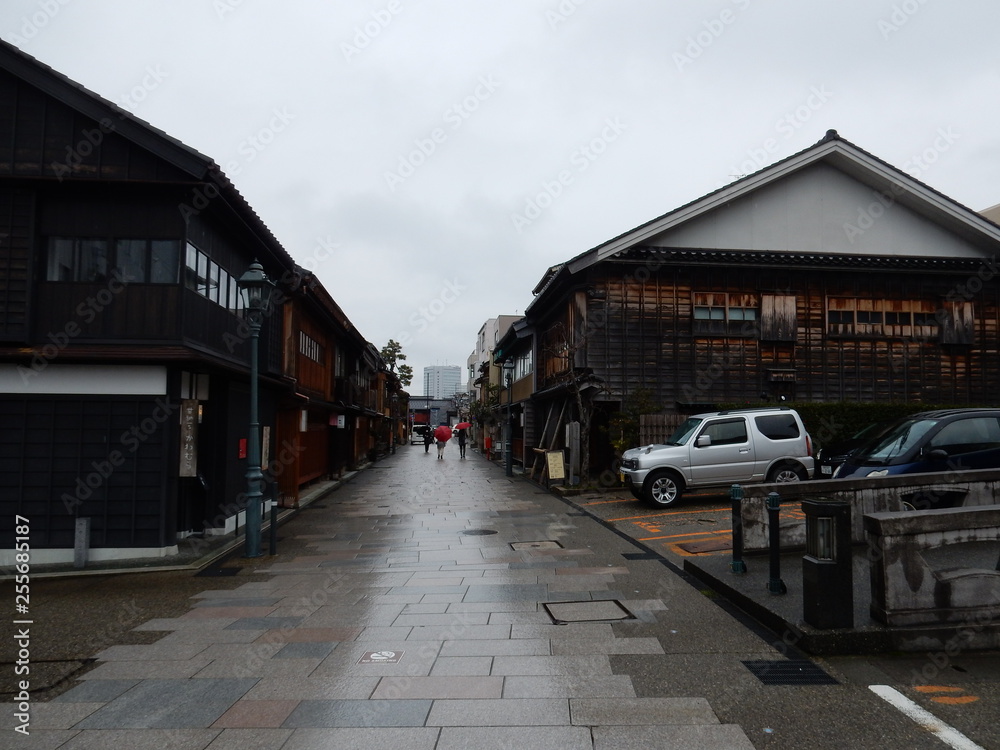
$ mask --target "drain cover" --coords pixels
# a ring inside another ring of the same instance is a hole
[[[493,535],[499,533],[495,530],[481,529],[471,529],[461,532],[465,535],[478,536]]]
[[[807,660],[751,660],[742,662],[761,682],[767,685],[835,685],[840,683],[811,661]]]
[[[629,611],[616,600],[603,600],[599,601],[586,601],[547,603],[543,603],[543,606],[549,614],[555,624],[564,624],[576,622],[612,621],[632,619],[636,619]]]
[[[534,549],[561,549],[562,545],[557,541],[545,540],[547,541],[517,542],[510,545],[513,550]]]

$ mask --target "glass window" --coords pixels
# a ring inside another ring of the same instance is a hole
[[[175,240],[152,240],[150,244],[149,282],[159,284],[173,284],[177,282],[180,243]]]
[[[777,414],[775,415],[759,416],[755,418],[756,425],[761,433],[766,437],[772,440],[791,439],[798,438],[800,434],[798,426],[794,418],[789,414]]]
[[[124,281],[128,283],[142,283],[146,281],[146,240],[118,240],[116,244],[116,264]]]
[[[711,436],[712,445],[716,445],[739,444],[747,442],[748,438],[745,419],[739,419],[710,422],[700,434]]]
[[[105,282],[108,277],[108,260],[109,252],[108,241],[101,239],[87,239],[80,242],[80,247],[78,273],[77,281],[98,282]]]
[[[75,281],[75,269],[77,265],[75,261],[75,248],[76,244],[74,240],[65,238],[50,238],[49,245],[48,263],[46,281]]]

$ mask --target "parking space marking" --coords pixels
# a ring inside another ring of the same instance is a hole
[[[923,728],[930,732],[947,745],[955,750],[986,750],[982,746],[978,745],[960,732],[942,721],[932,714],[890,686],[884,685],[870,685],[869,689],[873,692]]]

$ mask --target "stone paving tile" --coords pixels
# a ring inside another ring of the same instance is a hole
[[[503,688],[503,678],[482,676],[472,677],[450,676],[432,676],[413,677],[407,676],[382,678],[371,699],[435,699],[454,698],[477,699],[500,699]]]
[[[515,748],[529,748],[533,750],[592,750],[591,733],[586,727],[555,727],[537,726],[535,727],[445,727],[441,729],[441,736],[434,750],[511,750]],[[643,748],[668,747],[651,743]]]
[[[239,618],[225,627],[226,630],[265,630],[281,628],[294,628],[302,621],[303,617],[286,617],[248,616]]]
[[[59,750],[109,750],[109,748],[135,750],[202,750],[220,734],[219,729],[134,729],[114,730],[80,731],[67,742],[59,746]]]
[[[593,728],[593,750],[647,750],[654,747],[669,748],[704,748],[708,750],[754,750],[754,746],[739,726],[733,725],[703,726],[645,726],[641,727],[619,726],[598,726]]]
[[[432,705],[432,700],[305,700],[300,702],[283,724],[284,727],[298,728],[349,727],[423,727]]]
[[[505,584],[481,583],[467,587],[467,592],[463,598],[463,602],[489,602],[525,600],[534,602],[546,600],[548,592],[547,587],[539,584]]]
[[[466,624],[457,622],[450,626],[435,626],[413,627],[406,640],[413,641],[473,640],[490,639],[502,639],[510,636],[510,625],[488,625]]]
[[[15,748],[19,750],[53,750],[66,747],[68,742],[80,732],[76,730],[41,729],[36,727],[33,719],[29,736],[22,735],[6,724],[0,730],[0,747],[9,748]]]
[[[106,662],[79,677],[83,680],[172,679],[180,680],[192,677],[211,663],[211,659],[199,655],[188,661],[130,661]]]
[[[569,705],[568,700],[554,699],[446,700],[435,700],[426,721],[427,726],[488,727],[529,726],[566,726],[570,724]]]
[[[283,646],[271,658],[287,659],[315,658],[321,660],[326,658],[338,644],[333,642],[319,641],[313,642],[290,642]]]
[[[130,680],[91,680],[83,682],[57,697],[49,704],[37,704],[41,705],[51,705],[51,703],[70,702],[90,702],[105,703],[112,700],[138,684],[138,679]]]
[[[306,678],[323,662],[321,658],[274,659],[248,654],[242,658],[234,661],[217,659],[193,676],[198,679],[212,678],[217,679],[247,678],[264,676],[269,677],[293,677]]]
[[[123,645],[113,646],[96,653],[95,658],[101,661],[165,660],[188,660],[206,649],[206,645],[194,643],[155,643],[147,645]]]
[[[445,657],[439,656],[432,667],[431,676],[446,675],[491,675],[493,657],[489,656],[475,657]]]
[[[172,729],[208,727],[256,683],[256,679],[219,679],[185,680],[146,679],[90,715],[76,726],[81,729],[167,728]]]
[[[282,750],[295,730],[288,729],[260,728],[244,729],[240,728],[226,728],[204,750]]]
[[[362,700],[369,698],[378,685],[381,675],[371,675],[363,676],[347,673],[338,673],[321,676],[312,676],[305,678],[264,677],[244,696],[244,700],[322,700],[329,699]]]
[[[603,655],[586,655],[582,656],[495,656],[492,674],[511,675],[612,675],[612,670],[608,657]]]
[[[36,730],[44,729],[59,730],[69,730],[88,716],[102,707],[108,701],[101,699],[96,699],[91,701],[76,701],[40,703],[33,703],[31,707],[31,715],[30,730],[33,735]],[[8,717],[13,713],[5,706],[5,729],[10,726]],[[24,738],[23,734],[17,733],[17,738]],[[10,747],[19,747],[16,743]]]
[[[458,625],[467,626],[487,624],[490,616],[487,612],[479,613],[431,614],[401,614],[393,621],[392,626],[443,626]]]
[[[402,748],[409,750],[434,750],[441,730],[436,727],[416,727],[412,728],[352,728],[296,729],[281,750],[371,750],[398,750]],[[464,750],[471,750],[471,745]]]
[[[644,698],[618,699],[570,698],[570,707],[573,724],[590,726],[617,725],[718,724],[718,719],[705,698]]]
[[[231,607],[209,606],[207,607],[197,607],[182,615],[180,619],[221,618],[235,620],[242,618],[249,618],[264,617],[274,610],[274,606],[258,607]]]
[[[299,700],[289,700],[239,700],[212,724],[213,727],[226,728],[279,728],[298,704]]]
[[[489,656],[510,655],[520,656],[535,655],[551,655],[551,645],[549,639],[505,639],[451,640],[443,642],[440,653],[442,657]]]
[[[256,641],[263,643],[273,643],[277,644],[303,642],[336,642],[353,641],[363,632],[363,628],[352,626],[344,626],[340,627],[302,627],[268,630],[258,636]]]
[[[198,607],[238,607],[243,608],[272,607],[278,604],[279,599],[272,597],[242,598],[214,597],[210,599],[205,599],[195,602],[193,606]]]
[[[509,675],[504,678],[503,698],[636,698],[635,690],[630,677],[626,675],[557,675],[535,676]]]

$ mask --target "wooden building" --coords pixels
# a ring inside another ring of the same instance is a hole
[[[721,403],[792,401],[922,402],[930,404],[995,404],[1000,393],[1000,296],[998,292],[999,226],[830,131],[818,144],[649,222],[546,271],[525,314],[534,334],[536,383],[530,406],[535,424],[541,424],[552,403],[565,402],[572,416],[576,392],[585,384],[594,411],[591,468],[607,468],[612,458],[602,427],[630,396],[643,389],[668,412],[689,413]]]
[[[384,419],[373,396],[385,366],[316,281],[300,269],[213,161],[134,117],[4,42],[0,46],[0,514],[30,518],[33,563],[72,560],[76,518],[90,518],[90,559],[171,555],[186,536],[231,532],[240,524],[245,503],[249,398],[249,330],[237,281],[256,258],[275,284],[260,336],[260,413],[266,464],[292,503],[301,485],[366,461],[371,421]],[[12,524],[0,525],[0,565],[13,560]]]

